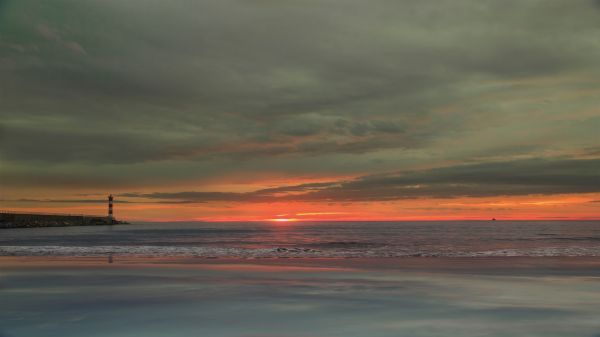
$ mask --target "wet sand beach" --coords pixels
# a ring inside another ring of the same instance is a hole
[[[223,259],[115,257],[110,264],[107,257],[0,257],[0,295],[3,309],[0,314],[0,337],[73,336],[344,336],[597,336],[600,330],[600,257],[513,258],[414,258],[364,259]]]

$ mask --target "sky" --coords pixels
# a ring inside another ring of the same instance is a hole
[[[378,0],[368,1],[346,0],[52,0],[0,0],[0,208],[16,211],[106,214],[106,195],[114,194],[116,218],[148,221],[203,220],[213,221],[283,219],[319,220],[558,219],[600,219],[600,0]]]

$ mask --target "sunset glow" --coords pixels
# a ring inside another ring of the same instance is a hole
[[[467,1],[436,3],[396,1],[375,6],[365,2],[325,1],[321,5],[254,1],[151,2],[141,12],[135,2],[93,1],[71,6],[69,16],[50,5],[0,0],[1,34],[0,208],[20,212],[49,212],[106,215],[106,196],[115,195],[115,213],[120,218],[141,221],[272,221],[518,219],[600,219],[600,73],[597,38],[598,6],[593,0],[574,5],[513,2],[513,7]]]
[[[487,220],[494,218],[501,220],[547,220],[568,219],[579,220],[600,218],[598,214],[600,194],[590,194],[545,196],[541,195],[525,196],[437,199],[423,198],[406,200],[344,203],[296,202],[251,203],[241,202],[232,203],[216,202],[208,205],[204,203],[192,204],[163,204],[151,201],[122,203],[115,204],[115,212],[118,216],[134,220],[151,221],[267,221],[274,222],[368,220],[380,221],[391,220]],[[106,210],[105,201],[89,205],[51,202],[50,208],[47,203],[28,202],[25,206],[15,203],[11,209],[39,212],[85,214],[103,214]],[[117,201],[129,200],[117,196]],[[274,209],[278,210],[278,214],[273,214]]]
[[[267,221],[278,222],[282,222],[284,223],[289,222],[293,222],[298,221],[298,219],[292,218],[273,218],[271,219],[267,219]]]

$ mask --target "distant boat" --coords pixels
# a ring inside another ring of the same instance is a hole
[[[496,221],[496,218],[493,218],[490,220],[495,221]]]

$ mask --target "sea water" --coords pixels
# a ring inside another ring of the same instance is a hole
[[[326,258],[431,256],[436,257],[521,256],[600,256],[600,221],[437,221],[432,222],[202,222],[141,223],[128,225],[13,229],[2,229],[0,239],[0,255],[33,256],[95,256],[111,254],[141,256],[180,256],[230,258],[281,258],[299,257],[303,258],[320,257]]]

